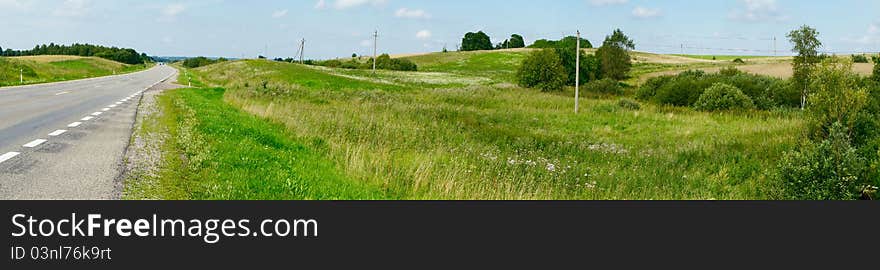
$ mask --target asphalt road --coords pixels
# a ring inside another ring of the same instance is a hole
[[[128,144],[142,91],[176,75],[176,69],[166,66],[157,66],[148,70],[130,74],[48,84],[0,88],[0,199],[118,199],[122,186],[120,180],[124,152]]]

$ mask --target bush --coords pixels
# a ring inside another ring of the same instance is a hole
[[[738,88],[753,101],[756,108],[765,110],[777,107],[799,107],[801,99],[800,91],[796,91],[787,81],[773,78],[745,73],[732,68],[727,68],[716,74],[707,74],[700,70],[687,71],[675,76],[665,76],[649,79],[637,90],[636,96],[640,99],[668,105],[685,106],[692,106],[697,101],[704,91],[716,83],[724,83]]]
[[[521,86],[531,88],[537,87],[543,91],[561,90],[564,86],[567,79],[567,75],[562,64],[561,60],[555,51],[550,49],[544,49],[533,52],[523,61],[517,74],[518,81]]]
[[[849,200],[858,199],[867,188],[868,182],[864,181],[864,162],[856,153],[856,149],[852,147],[846,128],[838,122],[833,125],[829,137],[819,143],[810,143],[802,147],[800,151],[788,153],[784,156],[779,166],[778,177],[782,186],[782,194],[785,199],[798,200]]]
[[[812,77],[811,92],[808,98],[807,112],[810,120],[809,124],[811,135],[815,138],[825,138],[829,133],[833,124],[837,123],[841,124],[851,133],[865,118],[860,115],[869,104],[867,89],[861,86],[859,76],[853,72],[851,62],[832,58],[823,62],[818,69],[814,72]],[[852,133],[852,139],[860,142],[867,140],[866,134]]]
[[[872,59],[874,63],[873,74],[873,80],[877,82],[880,82],[880,57],[876,56],[873,56]]]
[[[620,85],[620,83],[614,80],[605,78],[601,80],[593,81],[588,83],[583,86],[583,89],[587,92],[602,94],[613,94],[617,95],[623,93],[623,89]]]
[[[744,60],[740,58],[737,58],[733,60],[733,63],[738,64],[745,64],[745,61]]]
[[[694,107],[699,110],[706,111],[732,110],[743,109],[753,109],[754,107],[753,101],[738,88],[737,87],[722,83],[716,83],[705,91],[699,98]]]
[[[868,58],[864,55],[852,55],[851,57],[853,62],[856,63],[869,63],[869,62]]]
[[[462,41],[461,50],[464,51],[489,50],[493,50],[493,46],[490,37],[481,31],[475,33],[471,32],[467,33],[464,37]]]
[[[622,108],[624,109],[638,111],[636,110],[640,110],[641,107],[639,103],[633,100],[624,98],[618,101],[617,105]]]
[[[554,48],[562,61],[562,64],[567,74],[567,78],[566,83],[570,85],[574,85],[576,78],[575,68],[576,62],[576,53],[580,53],[581,57],[580,68],[580,77],[581,83],[584,83],[596,80],[601,78],[600,61],[595,55],[588,55],[582,50],[578,51],[574,48],[577,46],[573,44],[569,47],[560,47]]]
[[[224,58],[220,58],[215,60],[200,56],[198,57],[185,59],[182,64],[184,67],[189,68],[196,68],[222,62],[229,61]]]

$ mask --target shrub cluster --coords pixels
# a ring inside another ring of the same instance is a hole
[[[617,102],[618,107],[620,107],[624,109],[631,110],[635,111],[640,110],[641,106],[637,101],[631,99],[623,98]]]
[[[723,83],[716,83],[705,91],[698,99],[694,106],[695,109],[705,111],[738,110],[746,110],[755,108],[751,98],[743,93],[739,88]]]
[[[708,74],[702,71],[688,71],[672,76],[663,76],[650,79],[637,90],[637,98],[661,104],[680,106],[694,106],[707,89],[718,83],[722,83],[739,89],[743,94],[749,98],[757,109],[767,110],[777,107],[798,107],[800,103],[800,92],[795,89],[786,81],[766,76],[753,75],[741,72],[735,69],[726,69],[716,74]]]
[[[196,68],[213,64],[228,61],[228,60],[224,58],[212,59],[206,57],[200,56],[199,57],[189,58],[184,60],[182,64],[184,67],[189,68]]]
[[[564,87],[568,77],[561,60],[556,51],[551,49],[543,49],[531,53],[523,62],[517,74],[518,82],[520,86],[530,88],[538,88],[544,91],[550,91],[559,90]]]
[[[807,107],[808,127],[810,135],[801,148],[787,154],[779,166],[778,177],[782,186],[782,196],[787,199],[814,200],[877,199],[877,186],[880,186],[880,173],[877,169],[880,165],[880,84],[866,78],[862,78],[853,72],[851,62],[831,58],[824,61],[811,76],[810,94]]]
[[[597,80],[588,83],[583,86],[583,89],[587,92],[602,94],[610,94],[617,95],[623,93],[623,89],[618,81],[606,78],[606,79]]]
[[[409,60],[405,59],[392,58],[387,54],[382,54],[377,58],[376,65],[376,69],[403,71],[417,71],[418,67],[415,63]],[[360,61],[355,58],[345,61],[335,59],[323,61],[304,61],[308,65],[316,65],[334,68],[357,69],[373,69],[373,59],[371,58],[365,61]]]
[[[864,55],[852,55],[851,57],[853,62],[856,63],[869,63],[869,59]]]

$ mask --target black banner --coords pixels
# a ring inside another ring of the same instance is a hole
[[[539,269],[612,267],[619,268],[675,266],[703,268],[728,267],[753,268],[806,266],[840,268],[854,266],[877,267],[880,204],[873,202],[433,202],[385,201],[368,202],[310,201],[277,202],[89,201],[4,201],[3,241],[7,247],[6,269],[45,268],[118,269],[122,267],[158,267],[174,269],[185,267],[252,268],[273,265],[291,269],[304,268],[467,268],[526,268]],[[184,227],[193,233],[182,236]],[[90,220],[99,227],[89,229]]]

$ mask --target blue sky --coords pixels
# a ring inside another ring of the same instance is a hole
[[[664,53],[684,53],[774,55],[773,37],[777,38],[777,54],[787,54],[790,47],[784,34],[802,24],[814,26],[821,32],[826,51],[844,53],[880,50],[880,0],[809,1],[805,0],[564,0],[551,1],[501,0],[438,1],[422,0],[300,0],[290,1],[172,0],[138,1],[116,0],[0,0],[0,47],[22,49],[41,43],[88,43],[129,47],[154,55],[173,56],[197,56],[254,57],[268,49],[269,57],[286,57],[295,54],[299,40],[306,38],[306,58],[329,58],[372,53],[371,32],[378,28],[380,53],[410,53],[440,50],[445,45],[454,50],[465,32],[483,30],[497,43],[513,33],[522,34],[528,43],[541,38],[557,39],[564,35],[572,35],[578,29],[596,45],[615,28],[620,28],[637,42],[637,50]]]

